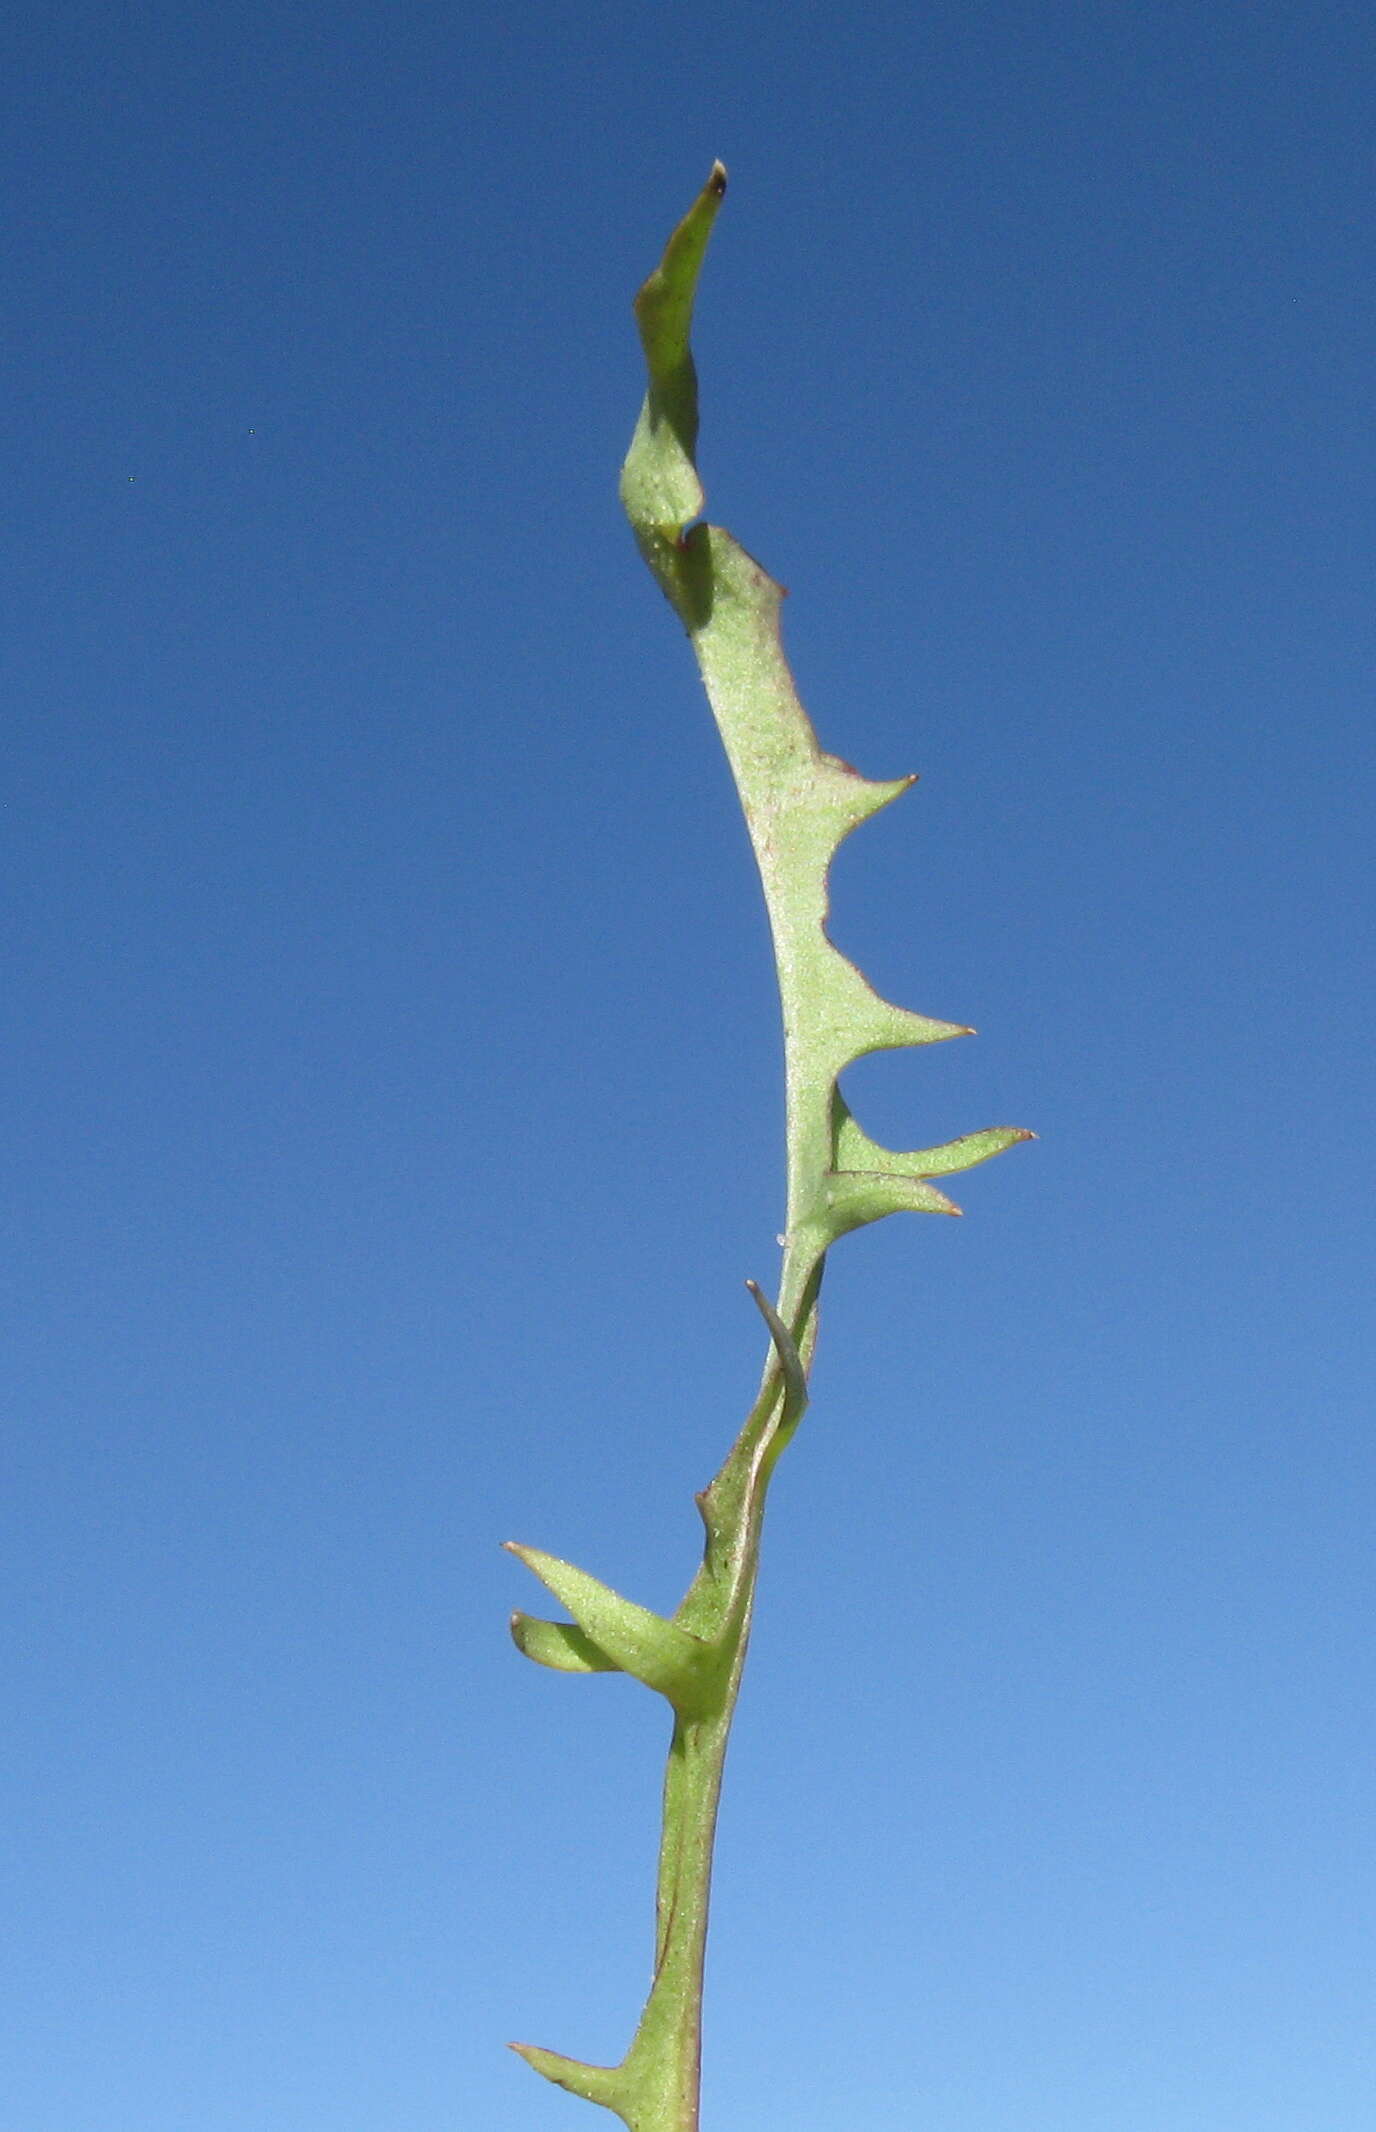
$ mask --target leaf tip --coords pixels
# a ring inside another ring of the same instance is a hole
[[[720,159],[715,159],[705,188],[720,198],[724,195],[727,188],[728,176],[726,167]]]

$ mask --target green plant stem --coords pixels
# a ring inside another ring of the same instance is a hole
[[[673,1621],[720,1656],[715,1680],[701,1707],[676,1710],[663,1792],[663,1818],[657,1889],[655,1961],[652,1987],[630,2048],[618,2067],[594,2067],[525,2046],[516,2046],[528,2062],[562,2087],[613,2109],[633,2132],[698,2132],[704,1971],[713,1852],[727,1746],[745,1664],[758,1575],[761,1532],[769,1481],[785,1437],[798,1423],[806,1397],[806,1379],[797,1343],[755,1290],[775,1342],[755,1405],[715,1479],[697,1500],[706,1535],[702,1564]],[[819,1265],[802,1300],[806,1322],[814,1323]]]
[[[757,1586],[765,1503],[785,1424],[791,1430],[802,1416],[802,1400],[781,1382],[777,1350],[768,1362],[760,1397],[713,1483],[697,1500],[707,1532],[703,1564],[675,1619],[705,1636],[719,1638],[728,1656],[717,1707],[697,1720],[676,1717],[666,1770],[658,1882],[655,1974],[651,1992],[626,2064],[643,2068],[649,2115],[626,2118],[634,2132],[698,2132],[703,1984],[714,1842],[727,1748],[745,1665]],[[821,1272],[818,1267],[807,1307],[811,1319]]]

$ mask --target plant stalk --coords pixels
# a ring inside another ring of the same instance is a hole
[[[571,1622],[512,1617],[519,1649],[556,1671],[628,1673],[668,1699],[675,1715],[664,1785],[653,1982],[630,2048],[619,2066],[595,2066],[527,2045],[514,2046],[533,2068],[564,2089],[616,2112],[631,2132],[699,2132],[702,1998],[713,1850],[727,1745],[748,1649],[768,1482],[806,1407],[825,1254],[838,1235],[895,1211],[960,1212],[934,1182],[1033,1136],[1017,1128],[992,1128],[937,1147],[897,1153],[866,1136],[839,1091],[839,1075],[865,1053],[969,1034],[963,1025],[934,1021],[884,1001],[826,935],[829,865],[843,837],[909,788],[912,778],[872,782],[822,750],[795,691],[778,633],[782,590],[723,529],[698,521],[704,497],[696,469],[697,383],[688,337],[696,284],[727,177],[719,163],[635,301],[649,385],[622,477],[621,496],[644,558],[688,633],[736,783],[759,869],[773,937],[784,1027],[788,1212],[777,1306],[750,1284],[772,1339],[758,1397],[715,1479],[697,1499],[706,1534],[702,1564],[673,1618],[658,1618],[571,1565],[529,1548],[514,1548],[571,1614]]]

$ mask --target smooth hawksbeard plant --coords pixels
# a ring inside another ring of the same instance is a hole
[[[526,2044],[513,2046],[534,2069],[559,2086],[618,2115],[631,2132],[698,2132],[702,1988],[713,1842],[727,1742],[747,1651],[768,1482],[805,1409],[825,1255],[837,1237],[895,1211],[959,1213],[937,1182],[1033,1136],[1019,1128],[991,1128],[938,1147],[898,1154],[870,1140],[839,1092],[838,1076],[863,1054],[971,1033],[887,1003],[827,937],[828,867],[842,840],[914,781],[872,782],[822,750],[795,691],[778,635],[782,590],[726,531],[699,521],[704,497],[695,466],[698,386],[688,338],[696,284],[727,179],[718,163],[634,304],[648,371],[648,391],[622,474],[621,496],[643,557],[688,633],[739,792],[768,906],[782,1007],[786,1073],[787,1218],[776,1302],[751,1283],[770,1342],[758,1395],[718,1475],[696,1500],[706,1534],[702,1564],[674,1615],[666,1619],[624,1598],[579,1568],[530,1546],[510,1545],[572,1618],[561,1621],[514,1614],[511,1633],[525,1656],[565,1673],[626,1673],[668,1701],[674,1718],[664,1787],[653,1982],[631,2044],[618,2066],[597,2066]]]

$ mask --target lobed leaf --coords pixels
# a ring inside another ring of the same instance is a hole
[[[837,1077],[856,1059],[875,1050],[923,1044],[970,1033],[963,1025],[922,1016],[883,999],[827,935],[829,865],[845,836],[908,789],[914,779],[871,781],[821,749],[786,662],[778,626],[784,591],[727,531],[701,522],[683,530],[703,505],[695,458],[698,412],[690,333],[695,288],[726,178],[717,164],[703,192],[678,228],[635,304],[649,374],[646,397],[623,471],[621,495],[643,553],[689,634],[741,800],[761,877],[773,938],[783,1017],[788,1093],[789,1237],[798,1247],[783,1302],[793,1306],[828,1244],[843,1232],[894,1210],[959,1212],[926,1178],[967,1167],[1031,1135],[1002,1127],[933,1149],[894,1155],[868,1139],[838,1094]]]

